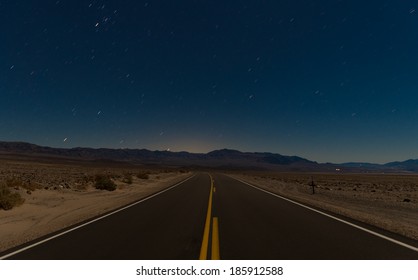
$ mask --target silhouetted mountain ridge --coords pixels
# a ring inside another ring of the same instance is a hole
[[[302,165],[304,166],[314,166],[318,163],[294,156],[284,156],[279,154],[267,153],[258,153],[242,152],[237,150],[227,149],[216,150],[205,154],[199,153],[160,151],[152,151],[145,149],[131,149],[83,148],[79,147],[73,148],[53,148],[22,142],[0,142],[0,153],[33,156],[42,156],[68,158],[86,160],[110,160],[148,164],[162,164],[188,166],[231,167],[249,167],[268,168],[272,165],[295,166]]]
[[[222,149],[209,152],[205,154],[201,153],[178,152],[164,151],[152,151],[145,149],[121,149],[99,148],[85,148],[81,147],[71,148],[54,148],[23,142],[4,142],[0,141],[0,154],[19,155],[37,157],[69,158],[70,159],[91,161],[100,160],[107,160],[134,163],[143,164],[158,164],[178,166],[194,166],[224,168],[271,169],[285,171],[305,171],[328,172],[338,172],[342,171],[351,172],[418,172],[418,160],[412,159],[400,162],[392,162],[384,164],[362,163],[353,162],[341,164],[334,164],[330,163],[322,164],[297,156],[287,156],[279,154],[266,152],[243,152],[231,149]]]
[[[418,172],[418,159],[410,159],[408,160],[400,162],[398,161],[388,163],[384,165],[385,167],[396,170],[402,170],[412,172]]]

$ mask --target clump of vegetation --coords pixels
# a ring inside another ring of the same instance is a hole
[[[149,179],[149,174],[145,172],[141,172],[137,174],[137,178],[141,179],[145,179],[145,180]]]
[[[96,189],[111,191],[117,190],[116,189],[116,185],[108,176],[104,175],[96,175],[95,178],[95,185],[94,185]]]
[[[23,181],[20,179],[13,177],[9,178],[7,178],[5,184],[6,185],[8,186],[6,187],[14,188],[23,187],[25,185]]]
[[[0,182],[0,208],[4,209],[5,210],[9,210],[16,206],[23,204],[24,200],[19,193],[15,193],[10,191],[10,189],[6,183],[2,182]]]
[[[124,178],[123,178],[122,182],[128,184],[132,184],[133,182],[133,178],[131,174],[127,173],[128,174],[124,174]]]
[[[34,191],[37,189],[43,188],[42,187],[42,185],[35,183],[30,180],[23,181],[22,179],[14,177],[12,177],[6,179],[6,184],[8,187],[17,189],[21,187],[30,191]]]

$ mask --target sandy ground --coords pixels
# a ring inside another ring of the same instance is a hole
[[[0,180],[7,178],[18,178],[27,184],[28,180],[37,189],[31,190],[17,186],[13,190],[20,193],[25,200],[23,204],[8,211],[0,210],[0,252],[15,246],[88,219],[125,205],[163,189],[190,176],[190,173],[184,173],[164,171],[154,171],[150,174],[148,179],[141,179],[133,175],[131,184],[123,183],[124,178],[121,174],[138,171],[133,169],[96,168],[70,165],[63,165],[10,163],[5,165],[0,165]],[[92,174],[113,174],[114,180],[118,187],[114,192],[94,189],[93,183],[90,179]]]
[[[418,241],[418,175],[360,174],[291,174],[269,173],[248,173],[246,174],[234,174],[233,176],[270,191],[306,204],[346,216],[409,237]],[[314,195],[312,195],[312,188],[310,184],[313,179],[316,186]]]
[[[7,211],[0,209],[0,252],[12,247],[75,224],[122,206],[163,189],[192,175],[184,171],[157,169],[145,169],[140,167],[110,163],[93,163],[65,162],[26,160],[0,157],[0,181],[8,181],[13,191],[20,193],[25,200],[24,204]],[[323,174],[255,172],[236,173],[233,176],[286,197],[392,231],[399,234],[418,240],[418,175],[356,174]],[[98,174],[104,174],[112,178],[119,188],[112,192],[94,189],[94,177]],[[311,195],[312,189],[309,185],[313,177],[315,184],[315,195]],[[144,173],[149,174],[149,179],[140,179]],[[132,179],[131,185],[126,181],[127,177]]]

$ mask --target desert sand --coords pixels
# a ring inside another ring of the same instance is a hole
[[[148,168],[112,162],[86,162],[49,159],[20,159],[2,156],[0,160],[0,182],[7,182],[13,192],[19,193],[25,200],[23,204],[7,211],[0,209],[0,252],[42,236],[73,225],[131,203],[183,180],[192,174],[183,170],[156,168]],[[413,239],[418,240],[418,175],[404,174],[324,174],[261,172],[235,172],[230,175],[270,191],[306,204],[367,223]],[[95,175],[108,175],[117,185],[117,189],[113,191],[99,190],[94,187]],[[310,185],[312,178],[316,186],[314,196]]]
[[[305,204],[345,216],[413,239],[418,240],[418,175],[403,174],[315,174],[295,173],[249,172],[245,174],[235,172],[232,176],[272,192]],[[315,185],[315,194],[312,194],[312,178]]]
[[[129,167],[110,167],[97,165],[59,164],[13,161],[2,161],[0,165],[0,180],[8,180],[14,183],[13,191],[20,193],[25,200],[23,204],[7,211],[0,209],[0,252],[37,238],[102,214],[140,199],[174,184],[188,177],[191,173],[166,170],[151,170],[145,171],[139,168]],[[93,179],[95,174],[108,174],[117,185],[117,189],[113,191],[99,190],[94,187]],[[148,174],[148,179],[141,178],[144,174]],[[128,176],[133,182],[127,181]]]

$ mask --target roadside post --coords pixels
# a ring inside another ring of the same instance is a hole
[[[314,183],[313,176],[311,178],[311,183],[309,184],[312,188],[312,195],[316,194],[315,193],[315,188],[316,184]]]

